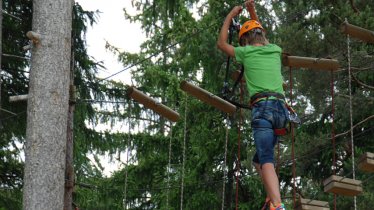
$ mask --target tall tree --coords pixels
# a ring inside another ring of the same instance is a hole
[[[28,98],[28,112],[26,139],[26,149],[23,208],[28,209],[63,209],[65,174],[66,137],[68,106],[69,97],[71,46],[72,10],[72,1],[62,1],[34,1],[33,24],[33,31],[41,36],[32,39],[33,43],[32,58],[31,63],[30,84]]]

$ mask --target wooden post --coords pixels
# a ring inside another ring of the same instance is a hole
[[[190,83],[186,81],[182,81],[180,84],[181,89],[186,92],[204,102],[213,106],[222,111],[226,113],[231,114],[235,113],[236,109],[236,107],[232,104],[217,96],[205,90]]]
[[[166,106],[158,102],[140,91],[133,87],[129,87],[127,91],[128,96],[132,98],[136,101],[142,104],[146,107],[153,110],[154,111],[162,116],[163,116],[171,121],[175,122],[179,120],[180,117],[178,113]]]
[[[31,66],[27,112],[27,119],[25,161],[23,196],[23,210],[29,210],[52,209],[64,209],[64,197],[66,154],[67,124],[69,105],[69,89],[71,49],[72,9],[73,1],[69,0],[33,0],[33,11],[32,30],[38,34],[42,34],[39,38],[38,44],[33,47],[31,53]]]
[[[315,58],[308,57],[290,56],[285,56],[287,55],[283,56],[283,65],[292,67],[301,68],[317,69],[322,70],[335,71],[339,68],[339,64],[337,60],[333,59]]]
[[[361,40],[368,43],[374,43],[374,31],[372,31],[353,25],[352,25],[347,22],[343,22],[341,25],[341,31],[342,33],[350,35],[350,36]]]

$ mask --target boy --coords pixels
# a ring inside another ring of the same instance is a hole
[[[288,118],[288,111],[284,103],[284,93],[282,85],[283,81],[281,74],[281,48],[274,44],[270,44],[266,38],[264,29],[258,21],[254,6],[254,0],[249,0],[244,3],[252,19],[244,23],[239,32],[239,41],[240,47],[234,47],[227,43],[229,27],[233,18],[241,13],[243,7],[239,6],[234,7],[227,16],[221,29],[217,43],[218,48],[231,57],[235,57],[238,62],[244,65],[244,74],[249,92],[251,97],[252,113],[252,119],[251,124],[256,147],[256,153],[253,160],[256,169],[261,177],[267,193],[267,201],[270,201],[270,210],[285,210],[284,204],[281,201],[279,186],[279,181],[274,166],[274,148],[278,139],[273,129],[285,128]]]

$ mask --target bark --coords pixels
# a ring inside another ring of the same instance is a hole
[[[2,128],[1,115],[1,110],[2,112],[1,106],[2,108],[1,103],[2,105],[1,100],[2,102],[1,98],[2,94],[1,96],[2,88],[2,59],[1,61],[2,57],[2,27],[3,17],[3,13],[2,0],[0,0],[0,129]]]
[[[32,51],[29,91],[27,114],[26,147],[25,162],[23,200],[23,209],[31,210],[50,209],[63,210],[65,174],[66,138],[69,91],[69,79],[71,52],[72,0],[33,0],[33,31],[40,34],[40,42],[34,44]]]

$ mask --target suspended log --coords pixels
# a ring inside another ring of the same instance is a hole
[[[333,193],[341,195],[350,196],[355,196],[361,193],[362,191],[361,181],[348,178],[341,177],[339,176],[333,175],[324,181],[324,191],[326,192]]]
[[[361,156],[359,160],[358,166],[359,170],[365,171],[368,172],[374,172],[374,153],[371,153],[367,152]]]
[[[208,104],[213,106],[222,111],[229,114],[233,114],[236,110],[236,107],[232,104],[217,96],[205,90],[190,83],[186,81],[182,81],[180,84],[180,88],[184,91],[191,95]]]
[[[10,96],[9,98],[9,102],[14,102],[23,101],[27,101],[28,97],[27,93],[26,95],[22,95]]]
[[[361,40],[368,43],[374,43],[374,31],[371,31],[354,25],[350,24],[347,22],[343,22],[341,26],[341,31],[342,33],[350,35],[350,36]]]
[[[129,87],[127,91],[128,96],[135,100],[136,101],[144,105],[145,107],[150,109],[154,111],[160,115],[174,122],[178,121],[180,117],[178,113],[166,106],[160,103],[148,96],[142,92],[133,87]]]
[[[338,61],[334,59],[314,58],[308,57],[290,56],[284,55],[283,58],[282,62],[284,66],[294,67],[299,68],[307,68],[311,69],[328,70],[336,71],[339,67],[339,65]]]
[[[295,210],[330,210],[329,205],[329,203],[324,201],[313,200],[301,198],[299,198],[296,204],[296,206]]]

